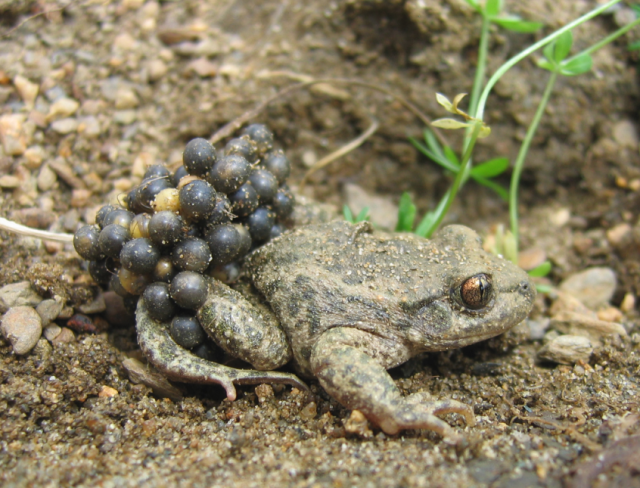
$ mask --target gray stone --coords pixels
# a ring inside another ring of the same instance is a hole
[[[601,307],[608,305],[617,285],[616,276],[612,269],[603,267],[590,268],[569,277],[560,284],[559,289],[575,297],[587,307],[592,310],[596,310]]]
[[[42,301],[37,305],[36,310],[40,316],[42,320],[42,325],[45,327],[51,323],[52,321],[56,319],[62,310],[64,304],[60,301],[57,301],[53,299],[47,299]]]
[[[87,315],[100,313],[106,311],[106,305],[104,297],[102,293],[99,293],[92,302],[84,304],[78,307],[78,310],[82,313]]]
[[[40,303],[43,299],[32,289],[30,281],[24,281],[15,283],[3,286],[0,290],[0,313],[4,313],[10,308],[20,306],[29,306],[34,307]]]
[[[590,340],[586,337],[571,335],[564,335],[555,337],[542,347],[538,352],[538,357],[542,359],[558,363],[571,365],[576,363],[581,360],[586,362],[593,351],[593,346]]]
[[[9,309],[2,318],[1,329],[2,333],[12,346],[15,353],[20,355],[28,353],[36,344],[40,338],[42,333],[42,329],[41,318],[33,307],[25,306],[17,306]]]

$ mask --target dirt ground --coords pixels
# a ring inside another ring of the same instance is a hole
[[[396,436],[348,424],[349,413],[312,381],[310,393],[287,387],[241,387],[238,401],[228,403],[221,388],[180,385],[166,398],[131,380],[122,361],[141,359],[130,317],[104,313],[92,316],[99,333],[76,332],[52,343],[43,338],[31,353],[18,357],[4,338],[0,339],[0,479],[3,486],[332,486],[475,486],[479,487],[640,486],[639,439],[640,322],[634,300],[640,290],[640,157],[638,151],[638,61],[626,46],[640,37],[637,30],[595,53],[593,73],[559,81],[527,160],[521,191],[522,249],[537,248],[554,264],[548,283],[554,285],[588,267],[608,267],[618,277],[611,302],[597,317],[613,317],[628,333],[603,338],[587,359],[563,366],[537,357],[543,341],[531,331],[548,320],[554,295],[538,297],[531,321],[504,336],[469,348],[418,357],[391,372],[403,393],[426,391],[473,405],[478,425],[469,428],[454,414],[446,418],[466,439],[455,448],[428,431],[408,431]],[[15,135],[15,146],[0,148],[0,215],[34,226],[66,233],[95,218],[96,209],[132,188],[153,161],[174,167],[191,137],[207,136],[285,87],[310,77],[355,79],[377,84],[414,102],[431,118],[444,116],[433,95],[438,91],[450,96],[471,90],[480,22],[463,0],[263,0],[227,0],[160,2],[139,0],[66,2],[0,0],[0,115]],[[393,97],[360,87],[337,83],[298,91],[273,103],[254,120],[269,124],[293,165],[291,183],[295,190],[310,164],[351,141],[377,120],[380,128],[363,145],[312,176],[302,193],[324,203],[358,205],[342,192],[350,184],[395,205],[404,190],[413,194],[420,214],[435,206],[451,178],[415,151],[406,136],[420,137],[423,123]],[[0,238],[0,286],[29,279],[43,298],[61,295],[76,312],[100,293],[71,246],[1,233]],[[476,161],[507,155],[513,162],[548,78],[527,59],[499,81],[487,104],[486,119],[494,133],[477,146]],[[485,235],[507,220],[507,206],[493,193],[469,182],[451,212],[448,220],[468,224]],[[596,1],[558,0],[554,2],[506,2],[510,12],[545,23],[546,33],[585,13]],[[625,6],[576,30],[575,49],[580,50],[624,24],[633,12]],[[496,30],[491,35],[489,73],[537,37]],[[62,98],[76,100],[77,107],[54,104]]]

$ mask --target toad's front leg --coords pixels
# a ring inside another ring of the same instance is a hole
[[[289,360],[291,353],[284,334],[268,315],[269,311],[245,301],[241,295],[216,280],[211,279],[208,300],[199,312],[200,320],[204,328],[220,346],[235,356],[250,362],[258,369],[269,369],[281,366]],[[306,390],[307,386],[295,375],[281,372],[235,369],[202,359],[176,343],[169,333],[168,324],[156,321],[149,316],[142,298],[138,304],[136,315],[136,326],[139,344],[147,359],[160,371],[171,380],[192,383],[214,383],[225,387],[228,400],[235,400],[236,396],[235,384],[284,383]],[[256,357],[249,357],[252,351]]]
[[[403,398],[393,380],[382,365],[386,359],[381,354],[377,354],[376,350],[383,351],[389,347],[378,347],[377,343],[383,346],[384,338],[353,328],[336,328],[325,332],[315,345],[311,357],[311,368],[325,390],[347,408],[359,410],[370,420],[388,434],[394,434],[405,429],[428,429],[440,434],[449,443],[458,443],[461,438],[451,427],[436,416],[452,412],[458,413],[464,416],[468,425],[475,424],[473,412],[469,406],[453,400],[431,401],[427,393],[417,393]]]

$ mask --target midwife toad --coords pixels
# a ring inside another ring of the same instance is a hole
[[[434,239],[428,240],[409,234],[389,234],[372,231],[368,223],[352,224],[336,221],[324,224],[301,227],[266,244],[247,257],[246,266],[253,284],[262,297],[248,297],[210,278],[208,300],[198,312],[198,318],[213,340],[228,353],[253,365],[256,370],[238,370],[204,360],[175,344],[168,332],[168,326],[149,318],[142,299],[136,312],[139,343],[150,361],[168,377],[179,381],[221,384],[230,400],[236,399],[235,384],[278,382],[307,388],[295,375],[270,371],[292,360],[300,375],[317,378],[324,389],[347,408],[358,410],[387,433],[394,434],[403,429],[430,429],[453,441],[460,440],[454,430],[436,416],[449,412],[462,413],[468,425],[474,422],[472,408],[454,400],[434,401],[424,392],[403,397],[386,370],[399,365],[420,352],[459,348],[500,334],[524,320],[534,304],[535,290],[526,273],[508,261],[483,251],[478,234],[466,227],[454,224],[441,230]]]

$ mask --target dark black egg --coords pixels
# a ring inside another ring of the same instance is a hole
[[[74,248],[83,259],[91,261],[100,259],[104,256],[100,248],[98,241],[100,233],[99,227],[91,225],[85,225],[76,231],[73,238]]]
[[[281,185],[286,181],[290,174],[290,164],[288,159],[280,149],[275,151],[272,151],[266,154],[262,163],[262,166],[273,174]]]
[[[100,233],[98,240],[100,250],[106,256],[114,258],[118,258],[123,247],[131,238],[129,230],[121,225],[115,224],[109,224]]]
[[[178,315],[172,320],[169,331],[172,337],[177,344],[185,348],[190,349],[200,345],[204,342],[207,336],[204,330],[203,330],[196,317],[192,316],[184,316]]]
[[[243,157],[236,154],[221,157],[216,163],[208,174],[207,179],[214,187],[217,191],[229,194],[235,191],[243,185],[247,180],[251,171],[251,164]]]
[[[203,239],[197,238],[189,238],[178,243],[172,252],[172,262],[175,267],[182,271],[189,271],[202,272],[207,269],[212,259],[211,251],[207,243]]]
[[[253,186],[249,183],[245,183],[235,192],[229,195],[229,199],[231,203],[232,213],[240,217],[247,216],[257,209],[259,202],[258,196]]]
[[[138,238],[129,241],[124,246],[120,254],[120,260],[123,267],[137,274],[147,274],[153,272],[161,255],[160,251],[149,238]]]
[[[267,204],[271,202],[275,195],[278,189],[278,182],[276,178],[272,173],[265,169],[255,169],[249,177],[249,181],[256,192],[259,200],[261,204]]]
[[[212,213],[215,207],[216,201],[216,193],[213,187],[207,182],[200,180],[195,180],[182,187],[179,192],[180,210],[181,214],[187,219],[191,221],[200,221],[208,218]]]
[[[150,316],[155,320],[162,322],[167,322],[173,318],[177,310],[175,303],[170,295],[168,284],[163,282],[155,282],[147,286],[143,294],[143,298],[145,303],[146,308]]]
[[[246,224],[252,239],[256,242],[263,242],[269,239],[273,225],[275,224],[276,215],[271,209],[264,207],[259,207],[257,210],[247,217]]]
[[[198,309],[205,303],[207,296],[208,288],[206,280],[201,274],[190,271],[182,271],[175,276],[171,282],[170,287],[170,294],[179,307],[190,309]]]
[[[246,159],[249,163],[253,164],[257,159],[256,146],[246,137],[231,139],[226,145],[224,151],[225,156],[232,155],[239,155]]]
[[[181,217],[170,211],[162,211],[153,215],[149,223],[149,236],[153,242],[160,246],[172,246],[181,239],[183,223]]]
[[[273,134],[264,124],[251,124],[242,131],[242,134],[248,136],[256,145],[259,154],[263,154],[272,149],[274,138]]]
[[[183,153],[183,165],[189,174],[197,176],[203,176],[212,168],[216,161],[217,157],[215,149],[208,141],[202,138],[195,138],[188,142]]]

